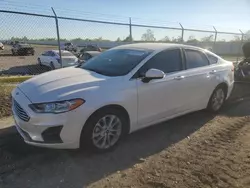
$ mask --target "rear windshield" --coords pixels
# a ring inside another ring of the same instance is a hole
[[[70,56],[74,56],[72,53],[68,52],[61,52],[61,54],[63,57]],[[57,54],[59,55],[59,51]]]

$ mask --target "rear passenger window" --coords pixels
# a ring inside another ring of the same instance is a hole
[[[216,64],[218,62],[218,58],[209,53],[206,53],[207,56],[210,62],[210,64]]]
[[[181,56],[180,51],[179,49],[175,49],[173,50],[167,50],[160,52],[154,56],[142,67],[140,71],[141,73],[145,73],[148,70],[154,68],[154,69],[158,69],[164,72],[165,73],[169,73],[178,71],[182,70],[182,60]]]
[[[201,52],[195,50],[191,50],[187,49],[185,50],[186,54],[186,61],[187,69],[198,68],[196,67],[201,67],[209,65],[209,62],[206,56]]]

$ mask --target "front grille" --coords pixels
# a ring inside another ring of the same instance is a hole
[[[13,104],[14,110],[17,116],[22,120],[27,122],[31,119],[30,118],[28,115],[18,103],[13,99],[12,102],[13,100]]]

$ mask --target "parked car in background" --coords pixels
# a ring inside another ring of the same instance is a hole
[[[87,61],[87,60],[91,59],[91,58],[96,56],[100,54],[102,52],[96,51],[87,51],[83,52],[82,54],[80,54],[78,58],[81,60]]]
[[[62,47],[61,46],[61,50],[66,50],[72,52],[77,52],[77,45],[76,47],[73,43],[67,42],[69,43],[64,43]]]
[[[4,50],[4,46],[3,43],[0,42],[0,50]]]
[[[84,53],[86,51],[97,51],[101,52],[103,50],[96,45],[88,45],[84,46],[80,51],[80,54]]]
[[[230,95],[234,85],[234,68],[232,63],[223,59],[209,51],[196,47],[178,44],[144,43],[139,43],[120,46],[104,52],[91,59],[80,67],[72,67],[42,74],[34,77],[22,83],[12,91],[13,104],[12,108],[17,129],[27,143],[33,145],[54,148],[78,148],[81,143],[99,151],[106,151],[116,146],[123,137],[127,134],[157,123],[198,110],[205,109],[216,113]]]
[[[52,70],[55,69],[77,65],[78,61],[78,58],[70,52],[68,51],[63,50],[61,51],[62,59],[62,66],[60,60],[59,51],[57,50],[52,50],[50,51],[46,51],[38,57],[38,64],[41,65],[47,66],[51,68]]]
[[[35,51],[33,47],[29,44],[23,43],[15,43],[12,47],[12,49],[11,50],[13,55],[30,55],[28,54],[34,55]]]

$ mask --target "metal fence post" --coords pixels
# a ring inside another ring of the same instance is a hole
[[[213,26],[213,28],[215,32],[215,34],[213,46],[213,52],[215,52],[215,45],[217,40],[217,36],[218,32],[216,28]]]
[[[239,29],[239,30],[241,34],[241,44],[239,48],[239,50],[237,56],[237,63],[238,61],[240,56],[240,52],[243,44],[244,37],[244,33]]]
[[[129,28],[130,36],[129,34],[130,38],[130,42],[134,41],[133,40],[132,35],[132,25],[131,21],[132,23],[131,18],[130,16],[129,21]]]
[[[52,6],[51,8],[54,14],[55,18],[56,25],[57,35],[58,48],[59,52],[60,60],[59,60],[61,65],[61,69],[63,67],[62,62],[61,49],[60,40],[59,27],[57,15],[54,10]]]
[[[181,38],[183,44],[184,42],[184,28],[180,22],[179,24],[181,28],[182,32]]]

